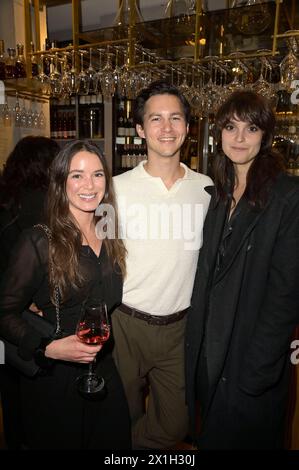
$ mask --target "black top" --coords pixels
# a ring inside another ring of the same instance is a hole
[[[244,203],[244,199],[241,198],[234,210],[230,216],[231,199],[228,200],[227,205],[227,213],[223,229],[222,236],[219,246],[217,254],[215,269],[216,274],[221,268],[222,263],[227,252],[231,239],[236,222],[237,224],[237,219],[240,214],[242,210],[242,203]]]
[[[0,286],[0,334],[20,347],[20,351],[26,355],[33,352],[38,345],[41,339],[40,335],[27,325],[20,315],[24,308],[34,302],[43,312],[45,318],[55,323],[56,319],[55,308],[50,299],[48,272],[48,238],[41,228],[33,228],[25,231],[21,236],[19,241],[14,250],[9,267]],[[60,308],[62,329],[65,336],[75,333],[76,325],[79,318],[82,303],[89,296],[100,298],[106,301],[109,311],[121,301],[122,289],[122,283],[120,275],[118,275],[109,267],[106,252],[103,244],[99,258],[88,246],[81,246],[80,267],[85,280],[84,285],[79,289],[72,288],[67,294],[66,299]]]

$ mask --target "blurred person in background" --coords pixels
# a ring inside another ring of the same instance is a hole
[[[20,140],[10,154],[0,175],[0,281],[8,265],[9,258],[22,231],[43,220],[43,213],[45,197],[49,182],[49,169],[52,162],[59,150],[58,144],[53,140],[43,136],[27,136]],[[20,410],[19,378],[16,372],[8,365],[2,365],[0,371],[0,377],[1,397],[3,413],[3,422],[6,445],[9,449],[20,449],[22,444],[22,436]]]

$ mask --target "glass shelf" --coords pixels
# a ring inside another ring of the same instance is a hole
[[[17,79],[8,79],[4,80],[5,88],[5,92],[9,94],[12,92],[18,92],[21,96],[25,96],[27,93],[30,97],[39,98],[45,100],[49,100],[49,96],[43,92],[42,84],[36,79],[24,78]]]
[[[267,21],[259,23],[261,31],[256,27],[252,34],[252,23],[259,13],[260,5],[204,12],[200,19],[200,39],[205,39],[205,45],[201,50],[202,56],[209,55],[227,55],[232,52],[239,51],[251,53],[259,49],[272,49],[276,2],[266,2],[264,7],[267,13]],[[138,43],[144,48],[152,50],[158,55],[168,60],[174,60],[184,57],[193,57],[194,53],[195,23],[196,15],[160,19],[136,24],[133,33]],[[128,37],[128,27],[111,27],[79,33],[80,42],[90,43],[98,43],[104,41],[113,41]],[[286,12],[289,1],[285,0],[279,19],[280,33],[290,29],[289,16]],[[299,22],[299,12],[296,12],[295,22]]]
[[[205,56],[215,56],[226,57],[232,52],[239,51],[248,54],[253,54],[260,49],[272,50],[275,14],[275,1],[265,3],[270,19],[261,32],[252,34],[246,25],[251,23],[249,16],[254,17],[259,6],[242,7],[204,12],[200,18],[200,26],[201,30],[199,39],[205,39],[205,45],[201,46],[199,59],[204,59]],[[194,55],[195,25],[196,15],[182,17],[166,18],[136,24],[133,31],[134,41],[155,54],[160,58],[174,61],[186,58],[193,59]],[[81,46],[96,45],[109,41],[117,41],[124,42],[129,37],[128,26],[116,26],[85,32],[79,32],[79,41]],[[30,93],[34,96],[39,95],[48,100],[48,96],[43,93],[41,84],[36,79],[24,79],[12,80],[5,80],[6,89]],[[293,18],[291,20],[292,0],[284,0],[281,6],[279,18],[279,34],[291,29],[299,28],[299,9],[295,9]],[[280,53],[275,63],[278,63],[281,56],[287,52],[286,41],[282,38],[277,38],[277,46]],[[48,6],[58,5],[71,2],[67,1],[46,0],[42,3]]]

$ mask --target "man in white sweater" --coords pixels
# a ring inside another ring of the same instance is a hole
[[[180,162],[180,151],[188,131],[190,108],[185,98],[175,87],[161,81],[154,83],[140,93],[136,100],[134,114],[138,136],[146,139],[148,159],[132,170],[113,178],[118,204],[121,234],[127,249],[127,273],[124,283],[123,304],[112,314],[113,330],[115,341],[114,357],[124,385],[131,413],[133,449],[170,448],[185,436],[188,430],[188,417],[185,402],[184,365],[184,335],[186,315],[190,302],[201,240],[202,229],[210,198],[203,188],[212,183],[209,177],[196,173]],[[145,388],[149,392],[145,407]]]

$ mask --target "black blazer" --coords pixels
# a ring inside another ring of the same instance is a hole
[[[208,415],[210,405],[221,379],[225,374],[229,378],[228,383],[232,390],[238,388],[251,395],[260,395],[271,388],[275,394],[275,389],[279,386],[287,387],[287,383],[281,384],[287,356],[289,355],[291,338],[295,325],[299,323],[299,179],[281,174],[274,185],[266,207],[259,211],[246,204],[240,215],[226,254],[220,269],[211,281],[226,214],[225,204],[221,203],[215,206],[214,187],[206,188],[212,195],[210,206],[204,225],[203,246],[200,253],[191,304],[186,327],[186,399],[194,426],[197,364],[205,332],[207,367],[209,383],[202,384],[206,389],[206,403],[202,403],[204,415]]]

